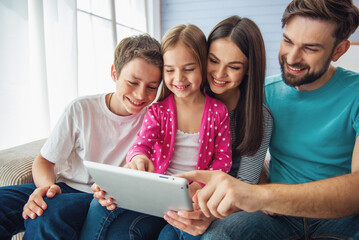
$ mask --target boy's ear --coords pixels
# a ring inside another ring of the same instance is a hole
[[[114,65],[112,63],[111,68],[111,78],[114,79],[112,80],[116,82],[117,78],[117,73]]]
[[[341,42],[336,46],[332,56],[332,61],[334,61],[334,62],[338,60],[344,53],[346,53],[350,46],[350,42],[349,40],[345,40]]]

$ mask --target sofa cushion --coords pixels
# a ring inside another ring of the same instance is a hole
[[[42,139],[37,141],[32,142],[22,145],[0,151],[0,186],[4,186],[22,184],[28,183],[32,182],[32,175],[31,170],[33,161],[38,154],[46,139]]]

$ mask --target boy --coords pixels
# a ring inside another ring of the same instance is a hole
[[[26,229],[24,238],[33,239],[77,239],[92,199],[92,192],[90,187],[93,182],[83,164],[84,160],[99,162],[114,165],[124,166],[126,153],[134,141],[137,132],[141,126],[148,105],[155,99],[161,79],[162,57],[159,42],[147,35],[141,35],[123,39],[116,48],[114,56],[114,63],[111,68],[111,76],[116,85],[116,91],[113,93],[82,97],[75,100],[68,106],[48,139],[33,164],[33,174],[34,184],[11,186],[0,188],[0,239],[10,239],[12,235]]]

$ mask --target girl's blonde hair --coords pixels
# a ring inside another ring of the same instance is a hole
[[[207,55],[207,49],[206,38],[204,34],[201,29],[194,25],[190,24],[186,25],[182,24],[174,27],[167,31],[162,39],[161,44],[161,49],[162,55],[171,48],[175,47],[179,43],[181,43],[188,47],[192,53],[200,67],[201,71],[202,78],[201,91],[203,91],[205,79],[206,79]],[[158,101],[165,99],[171,92],[167,87],[163,82],[160,92]]]

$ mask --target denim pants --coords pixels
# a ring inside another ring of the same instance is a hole
[[[26,230],[24,239],[78,239],[79,234],[86,216],[89,205],[94,195],[76,190],[63,183],[56,183],[61,187],[62,194],[56,195],[51,199],[45,197],[44,199],[47,204],[47,208],[44,212],[42,216],[31,219],[24,220],[22,217],[23,206],[27,203],[29,197],[37,187],[31,182],[30,184],[19,185],[0,187],[0,239],[11,239],[12,235]]]
[[[215,240],[219,239],[223,240],[232,239],[248,239],[279,240],[288,239],[292,240],[301,239],[353,239],[354,235],[359,231],[359,215],[337,219],[317,219],[296,217],[280,216],[270,217],[261,212],[249,213],[244,211],[235,213],[224,219],[218,220],[212,223],[202,237],[205,240]]]
[[[100,205],[97,199],[93,199],[90,205],[86,220],[83,226],[80,237],[81,240],[89,240],[118,239],[125,240],[129,239],[134,240],[156,240],[161,229],[165,226],[166,222],[163,218],[161,218],[145,214],[120,208],[110,211]]]
[[[201,237],[201,235],[197,236],[194,236],[187,233],[178,229],[178,228],[171,226],[173,225],[167,224],[162,230],[159,236],[158,240],[177,240],[175,239],[184,240],[199,240]]]

